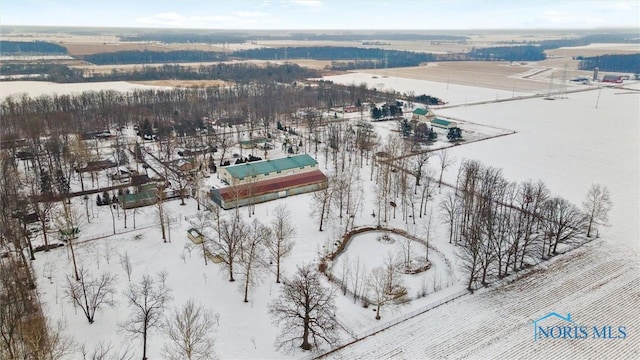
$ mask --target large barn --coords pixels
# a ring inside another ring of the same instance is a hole
[[[325,189],[328,181],[326,176],[319,170],[317,161],[307,154],[302,154],[279,159],[265,160],[223,167],[219,171],[218,177],[229,186],[218,188],[212,188],[210,194],[212,201],[225,209],[229,209],[268,201],[293,195]]]

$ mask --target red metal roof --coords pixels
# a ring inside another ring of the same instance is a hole
[[[220,196],[224,201],[228,201],[247,198],[253,196],[276,192],[291,188],[319,183],[327,181],[327,177],[319,170],[307,172],[259,181],[252,183],[218,189]]]

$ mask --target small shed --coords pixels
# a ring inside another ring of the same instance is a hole
[[[454,128],[458,127],[457,123],[452,121],[438,118],[433,118],[435,119],[431,120],[431,126],[446,129]]]
[[[142,191],[132,194],[124,194],[119,197],[120,206],[125,209],[141,207],[156,204],[157,200],[157,196],[156,191],[150,190]]]
[[[194,243],[196,244],[200,244],[204,241],[204,237],[202,233],[196,229],[195,228],[191,228],[187,230],[187,235],[190,240]]]

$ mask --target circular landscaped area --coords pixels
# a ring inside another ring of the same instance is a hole
[[[349,292],[353,292],[357,283],[362,284],[367,274],[377,267],[386,267],[392,262],[397,268],[401,285],[407,290],[406,300],[418,298],[440,290],[451,285],[455,282],[453,272],[450,264],[443,255],[431,246],[426,246],[426,240],[418,238],[398,229],[360,228],[343,237],[344,246],[338,246],[333,254],[333,259],[330,263],[327,272],[335,281],[343,284]]]

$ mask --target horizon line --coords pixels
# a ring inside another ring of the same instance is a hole
[[[2,28],[20,27],[37,28],[43,28],[106,29],[112,30],[116,29],[153,30],[196,30],[219,31],[331,31],[354,32],[364,31],[381,33],[386,31],[397,32],[424,32],[435,31],[439,32],[454,31],[555,31],[625,31],[629,30],[634,31],[640,30],[638,27],[628,26],[613,27],[609,26],[597,27],[583,27],[564,28],[542,27],[520,28],[463,28],[441,29],[373,29],[361,28],[357,29],[325,28],[224,28],[200,28],[178,27],[160,27],[138,26],[114,26],[102,25],[98,26],[76,25],[57,25],[7,24],[0,24],[0,36],[8,35],[2,32]]]

